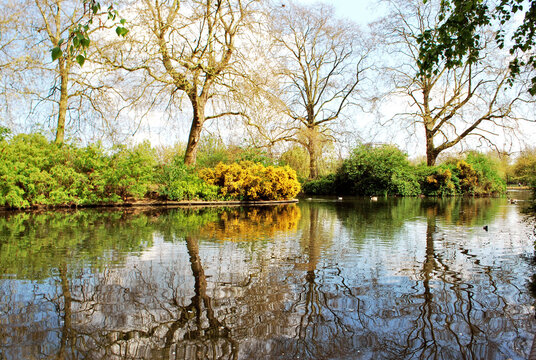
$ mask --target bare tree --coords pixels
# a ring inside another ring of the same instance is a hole
[[[14,104],[14,84],[20,83],[21,74],[32,62],[32,58],[26,53],[25,41],[28,34],[23,31],[26,25],[24,19],[24,15],[27,11],[28,7],[26,3],[20,3],[14,0],[0,0],[1,13],[0,11],[0,96],[1,100],[0,107],[0,128],[7,128],[11,125],[9,120]]]
[[[278,75],[280,83],[279,97],[283,105],[283,112],[288,120],[286,124],[278,125],[281,130],[279,139],[297,142],[307,150],[309,155],[309,178],[318,177],[318,162],[324,143],[335,140],[337,132],[336,128],[348,108],[354,105],[359,84],[363,79],[363,74],[367,69],[365,63],[369,50],[362,41],[363,35],[354,23],[335,18],[333,7],[323,4],[306,6],[290,3],[285,6],[271,12],[271,32],[274,42],[274,56],[279,62],[281,69]]]
[[[195,165],[196,159],[197,147],[205,121],[236,114],[230,111],[216,112],[212,103],[217,95],[217,89],[227,82],[233,64],[235,52],[240,45],[237,41],[248,25],[249,16],[256,0],[195,0],[189,1],[167,0],[143,0],[132,4],[138,14],[137,18],[129,22],[131,33],[129,44],[109,51],[103,48],[102,53],[109,65],[131,72],[143,71],[144,75],[140,80],[143,84],[140,89],[154,88],[157,96],[167,96],[169,107],[175,110],[182,105],[183,95],[191,106],[192,120],[184,160],[187,165]]]
[[[452,67],[447,67],[444,62],[439,62],[432,71],[423,73],[418,38],[425,33],[437,31],[439,19],[439,1],[408,1],[389,0],[390,14],[378,23],[379,32],[386,43],[386,53],[382,58],[388,60],[383,72],[389,75],[392,89],[390,100],[396,103],[396,100],[404,99],[408,101],[407,111],[400,110],[393,120],[409,123],[414,133],[419,128],[424,130],[428,166],[434,165],[439,154],[444,151],[455,146],[470,136],[478,138],[481,142],[494,146],[493,136],[497,128],[505,130],[516,130],[517,120],[526,119],[521,114],[523,105],[531,101],[525,95],[527,91],[526,84],[520,82],[513,87],[508,87],[508,60],[503,52],[496,45],[493,33],[482,31],[480,35],[483,47],[477,60],[471,63],[465,58]]]
[[[80,46],[76,47],[80,42],[84,42],[83,49],[89,49],[88,38],[73,36],[73,29],[85,21],[87,16],[86,3],[82,0],[26,0],[15,6],[22,11],[17,12],[18,18],[11,21],[18,21],[16,37],[11,37],[16,45],[16,51],[10,48],[9,54],[13,58],[15,53],[17,64],[15,74],[10,83],[9,93],[13,97],[16,93],[20,98],[16,105],[19,121],[25,121],[27,127],[30,123],[39,124],[43,117],[53,119],[55,131],[55,142],[62,143],[65,138],[67,124],[77,122],[81,127],[81,120],[87,117],[93,125],[97,117],[104,119],[103,102],[107,101],[104,95],[111,87],[105,86],[100,80],[95,67],[87,66],[83,68],[79,67],[86,59],[82,54]],[[106,25],[106,20],[100,20],[95,28]]]
[[[57,56],[57,63],[52,64],[55,68],[56,77],[50,94],[58,93],[54,96],[57,100],[57,123],[55,141],[57,143],[63,143],[65,135],[65,127],[69,97],[69,84],[72,72],[76,62],[69,50],[76,38],[70,38],[69,33],[70,29],[82,21],[82,16],[84,15],[82,2],[58,0],[34,0],[34,5],[37,11],[36,18],[37,35],[42,36],[49,48],[67,48],[62,54]]]

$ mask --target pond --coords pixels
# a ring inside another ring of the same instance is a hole
[[[373,200],[345,199],[303,199],[297,204],[244,208],[86,210],[73,212],[13,213],[0,215],[0,359],[430,359],[526,359],[536,331],[535,300],[530,291],[536,268],[534,257],[534,226],[522,212],[522,206],[503,199],[436,199],[398,198]]]

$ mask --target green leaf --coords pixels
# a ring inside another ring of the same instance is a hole
[[[126,34],[130,31],[124,27],[117,26],[119,27],[116,28],[116,32],[118,36],[122,36],[122,37],[126,36]]]
[[[125,19],[121,19],[120,22],[123,26],[126,22],[126,20]]]
[[[63,53],[60,47],[59,46],[54,48],[51,51],[52,61],[54,61],[61,57]]]
[[[96,3],[96,4],[92,6],[93,15],[94,14],[96,14],[100,9],[101,8],[100,3]]]
[[[76,58],[76,62],[82,67],[85,62],[85,60],[86,60],[84,56],[80,54]]]

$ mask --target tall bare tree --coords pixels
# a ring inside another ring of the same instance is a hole
[[[1,13],[0,11],[0,116],[0,128],[8,129],[12,125],[10,121],[12,109],[14,107],[13,102],[14,93],[13,89],[15,84],[20,83],[21,77],[21,73],[33,62],[26,50],[25,41],[28,34],[23,31],[27,25],[24,19],[24,15],[28,10],[27,4],[14,0],[0,0]]]
[[[13,92],[21,94],[22,101],[18,108],[25,108],[26,116],[34,122],[39,122],[43,117],[53,119],[56,143],[61,143],[65,140],[66,127],[69,122],[81,124],[81,119],[88,118],[94,126],[95,119],[105,117],[98,105],[107,99],[102,95],[111,87],[103,85],[96,74],[95,68],[90,66],[80,67],[86,59],[83,52],[89,48],[89,38],[74,35],[73,30],[87,21],[88,13],[84,6],[88,5],[82,0],[26,0],[21,3],[25,10],[21,15],[24,26],[20,27],[20,37],[19,46],[24,47],[24,51],[28,59],[26,67],[19,74],[20,78],[13,87]],[[94,29],[107,24],[105,18],[98,22]]]
[[[235,114],[229,111],[217,112],[212,104],[217,94],[217,89],[225,83],[233,65],[235,52],[240,45],[237,40],[248,26],[249,14],[257,0],[192,0],[188,1],[170,0],[142,0],[132,4],[138,14],[137,18],[129,21],[131,35],[129,45],[102,52],[110,65],[130,72],[144,71],[143,86],[155,86],[159,95],[167,94],[168,103],[173,109],[180,108],[184,95],[191,106],[192,118],[184,160],[185,164],[192,165],[196,162],[197,147],[205,121]]]
[[[378,23],[379,30],[386,42],[386,54],[382,57],[389,60],[383,72],[389,75],[393,90],[391,100],[406,99],[410,102],[408,108],[401,111],[393,118],[413,124],[413,129],[422,129],[425,137],[427,165],[434,165],[439,154],[472,136],[489,145],[494,145],[493,134],[497,129],[512,130],[517,126],[517,120],[524,119],[522,108],[528,101],[526,83],[520,82],[513,87],[508,87],[508,61],[505,54],[499,49],[494,40],[495,35],[482,29],[480,36],[482,47],[478,60],[469,62],[465,57],[453,65],[446,66],[444,60],[437,63],[431,71],[423,72],[418,39],[425,33],[433,35],[437,30],[439,18],[439,1],[429,1],[425,3],[419,0],[409,1],[390,0],[389,4],[390,14]]]
[[[309,154],[309,178],[318,177],[318,162],[324,143],[335,139],[336,129],[347,109],[355,104],[359,84],[363,79],[363,74],[367,69],[365,62],[370,51],[363,41],[363,35],[354,23],[335,18],[333,7],[323,4],[305,6],[294,3],[290,3],[271,12],[271,32],[275,45],[274,57],[278,59],[281,69],[279,73],[280,87],[279,97],[284,105],[283,112],[289,120],[286,125],[279,125],[286,131],[281,133],[280,139],[295,141],[302,145]]]

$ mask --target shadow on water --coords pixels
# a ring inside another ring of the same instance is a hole
[[[366,198],[337,201],[303,201],[299,204],[261,208],[247,208],[129,212],[82,211],[69,213],[13,214],[0,219],[0,359],[38,358],[43,359],[355,359],[523,359],[529,352],[535,324],[527,280],[536,268],[526,257],[533,252],[531,227],[526,225],[517,207],[504,199],[381,199],[375,203]]]

